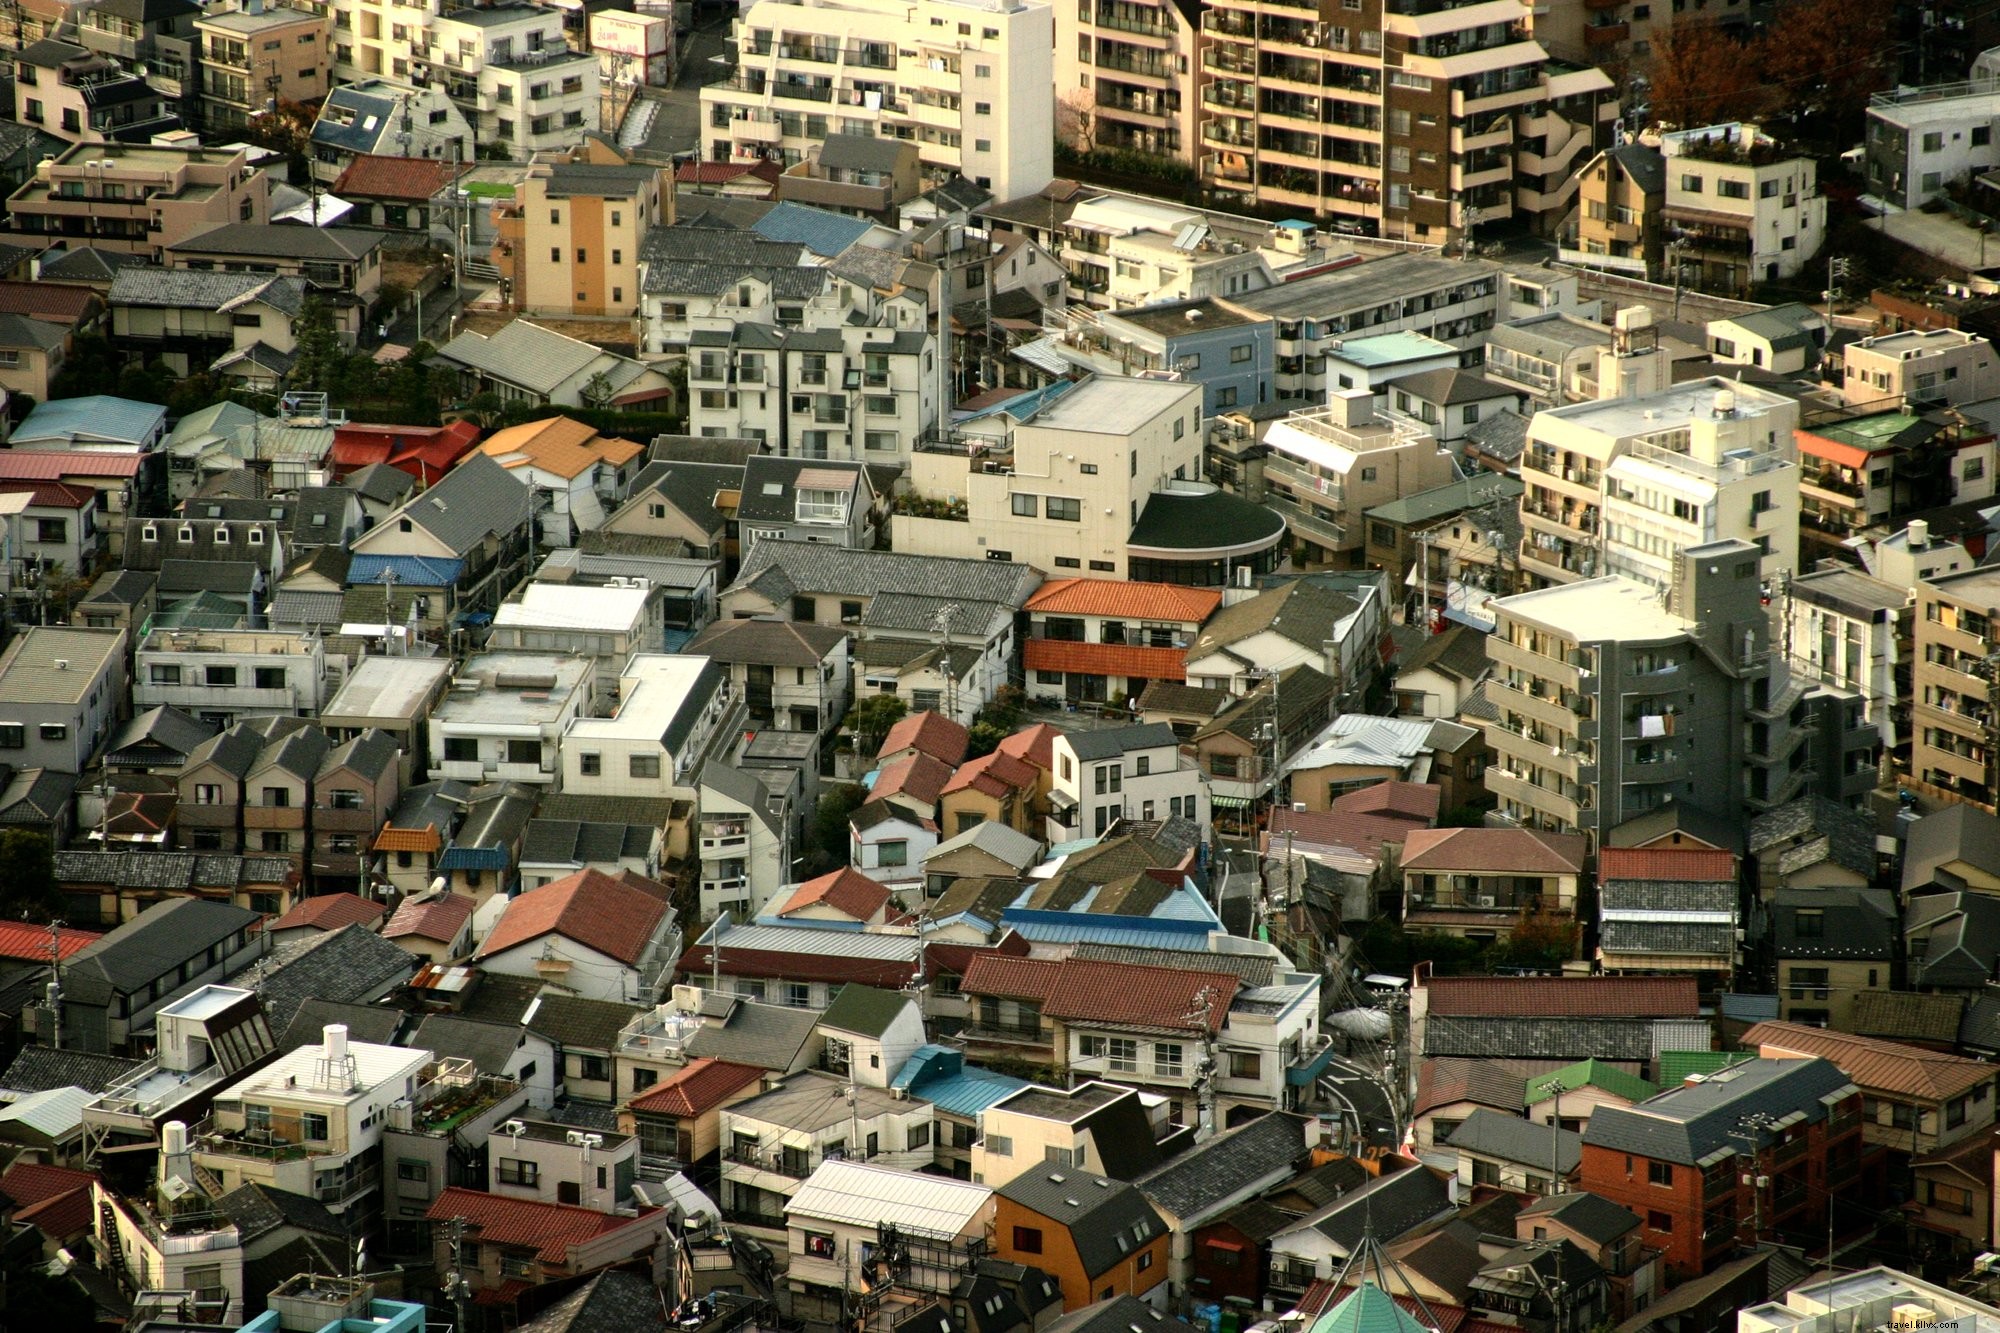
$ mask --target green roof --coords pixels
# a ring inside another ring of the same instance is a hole
[[[909,998],[901,991],[885,990],[850,982],[844,986],[822,1016],[821,1023],[831,1028],[873,1038],[881,1038],[906,1005]]]
[[[1669,1051],[1659,1053],[1656,1058],[1656,1069],[1662,1087],[1675,1087],[1683,1084],[1688,1076],[1696,1074],[1706,1075],[1753,1058],[1755,1053],[1738,1052],[1685,1051]]]
[[[470,181],[462,184],[461,191],[467,196],[473,198],[513,198],[516,193],[515,187],[508,183],[485,181]]]
[[[1442,518],[1491,503],[1519,499],[1525,485],[1516,477],[1494,474],[1485,474],[1416,493],[1370,509],[1365,514],[1370,518],[1401,526]]]
[[[1593,1057],[1545,1075],[1532,1077],[1527,1080],[1526,1105],[1531,1106],[1552,1096],[1554,1088],[1559,1085],[1562,1091],[1571,1092],[1585,1086],[1592,1086],[1634,1103],[1646,1100],[1660,1091],[1655,1085]]]
[[[1372,1283],[1364,1282],[1344,1300],[1321,1316],[1311,1327],[1310,1333],[1430,1333],[1424,1323],[1400,1307],[1390,1295]]]
[[[1811,433],[1827,440],[1848,445],[1869,452],[1887,449],[1897,444],[1904,432],[1924,424],[1919,417],[1903,412],[1891,411],[1851,419],[1812,429]]]

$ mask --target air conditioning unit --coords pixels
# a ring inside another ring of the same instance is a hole
[[[1489,909],[1496,907],[1498,901],[1494,895],[1474,895],[1474,901],[1478,907]]]
[[[1990,1252],[1985,1252],[1976,1256],[1972,1262],[1972,1269],[1975,1274],[1986,1275],[2000,1272],[2000,1253]]]

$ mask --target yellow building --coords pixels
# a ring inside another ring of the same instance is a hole
[[[635,317],[640,303],[639,270],[640,246],[649,228],[673,222],[673,189],[668,171],[628,163],[609,146],[592,141],[560,160],[535,163],[517,188],[514,203],[497,213],[499,238],[492,253],[512,305],[531,314],[591,317]]]

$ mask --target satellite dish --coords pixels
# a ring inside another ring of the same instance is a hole
[[[161,1183],[160,1188],[161,1192],[170,1201],[177,1201],[182,1197],[191,1192],[192,1187],[189,1183],[178,1176],[168,1176]]]

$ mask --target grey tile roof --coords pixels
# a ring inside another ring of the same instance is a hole
[[[1605,882],[1600,890],[1600,907],[1605,910],[1710,911],[1731,911],[1737,908],[1739,893],[1736,885],[1725,883],[1653,880],[1613,880]]]
[[[1351,1190],[1311,1221],[1310,1225],[1345,1254],[1353,1252],[1365,1235],[1372,1234],[1377,1241],[1390,1242],[1454,1209],[1447,1183],[1438,1173],[1424,1166],[1416,1166],[1376,1178],[1357,1189]]]
[[[1600,1245],[1608,1245],[1637,1228],[1641,1221],[1640,1217],[1624,1207],[1593,1193],[1580,1191],[1546,1196],[1532,1201],[1520,1210],[1520,1217],[1549,1217]]]
[[[1778,1118],[1800,1111],[1811,1123],[1825,1120],[1828,1111],[1823,1098],[1853,1091],[1846,1075],[1825,1059],[1750,1060],[1706,1076],[1702,1082],[1675,1087],[1632,1107],[1599,1106],[1593,1113],[1582,1137],[1585,1144],[1694,1167],[1715,1154],[1735,1149],[1739,1141],[1730,1135],[1743,1129],[1746,1117],[1765,1115]]]
[[[356,228],[316,227],[277,223],[240,222],[227,224],[193,235],[166,248],[178,254],[244,256],[352,263],[381,246],[385,234]]]
[[[118,729],[107,743],[106,762],[126,765],[147,764],[152,766],[178,768],[188,755],[217,733],[216,727],[172,706],[160,706],[141,713]]]
[[[648,232],[641,245],[640,258],[644,264],[684,261],[708,264],[776,268],[797,266],[805,261],[805,247],[799,244],[769,240],[750,230],[682,224],[655,227]]]
[[[264,300],[288,314],[296,314],[303,306],[306,286],[301,279],[263,274],[135,266],[120,269],[113,279],[108,298],[113,306],[183,308],[216,312],[227,311],[254,300]]]
[[[415,956],[357,923],[334,931],[318,933],[280,946],[237,981],[257,991],[274,1030],[288,1029],[294,1016],[308,999],[361,1002],[373,999],[414,971],[418,962]]]
[[[1220,610],[1209,619],[1188,654],[1190,658],[1225,648],[1267,630],[1316,653],[1331,636],[1335,623],[1358,608],[1353,599],[1308,580],[1298,580]]]
[[[1642,191],[1648,194],[1663,193],[1665,186],[1665,157],[1658,149],[1640,144],[1628,144],[1607,150],[1606,155],[1618,162]]]
[[[1042,1333],[1142,1333],[1197,1333],[1196,1328],[1183,1320],[1155,1309],[1136,1297],[1123,1295],[1088,1305],[1063,1315],[1043,1328]]]
[[[1655,1019],[1564,1017],[1472,1017],[1432,1014],[1425,1026],[1425,1055],[1479,1056],[1501,1050],[1516,1058],[1576,1060],[1592,1058],[1621,1061],[1649,1061],[1655,1052]],[[1674,1027],[1672,1020],[1658,1022],[1661,1028]],[[1697,1019],[1687,1021],[1705,1030],[1705,1024]]]
[[[997,1192],[1009,1201],[1066,1227],[1084,1272],[1093,1279],[1110,1270],[1169,1229],[1168,1224],[1136,1186],[1073,1168],[1054,1168],[1041,1163],[1001,1187]]]
[[[152,571],[120,567],[102,574],[91,587],[83,600],[85,604],[101,604],[127,606],[135,606],[155,590],[157,579]]]
[[[844,642],[846,636],[839,628],[772,619],[726,619],[713,622],[682,649],[686,654],[707,656],[718,662],[817,669],[821,662]]]
[[[714,503],[719,491],[741,489],[744,477],[743,466],[686,461],[663,461],[650,464],[634,486],[629,503],[642,503],[655,494],[706,532],[719,533],[726,527],[727,519]]]
[[[1529,419],[1521,413],[1503,411],[1483,415],[1481,421],[1465,429],[1463,438],[1487,457],[1505,462],[1518,459],[1524,451]]]
[[[1823,797],[1807,796],[1762,814],[1751,821],[1748,832],[1748,851],[1758,856],[1784,843],[1816,834],[1827,838],[1826,858],[1858,874],[1873,876],[1876,862],[1874,826],[1869,816]],[[1911,857],[1906,851],[1906,888]],[[1916,846],[1916,831],[1912,829],[1911,848]]]
[[[64,988],[73,998],[95,1004],[107,1004],[114,995],[131,993],[262,920],[260,914],[224,903],[194,897],[162,900],[69,957],[64,964]]]
[[[145,257],[87,247],[49,251],[41,261],[40,274],[45,281],[109,282],[120,267],[146,263]]]
[[[659,1291],[644,1277],[620,1270],[609,1270],[600,1273],[537,1316],[517,1326],[516,1333],[666,1333],[666,1310]]]
[[[362,1004],[326,999],[308,998],[296,1006],[287,1026],[281,1029],[280,1050],[288,1052],[305,1045],[321,1043],[325,1026],[335,1024],[346,1025],[352,1040],[377,1044],[391,1044],[408,1017],[402,1011],[376,1004]]]
[[[15,349],[25,348],[47,352],[60,347],[74,332],[70,327],[17,314],[0,314],[0,347]]]
[[[761,441],[737,437],[713,437],[661,434],[654,437],[649,447],[649,458],[656,462],[693,462],[741,468],[749,457],[766,451],[766,444]]]
[[[536,818],[527,823],[520,859],[525,863],[548,863],[608,867],[626,859],[645,859],[658,829],[652,826]]]
[[[235,1224],[245,1245],[283,1226],[289,1225],[318,1236],[345,1240],[349,1228],[315,1199],[251,1182],[230,1191],[217,1200],[217,1208]]]
[[[433,1014],[422,1019],[406,1044],[411,1047],[468,1059],[481,1074],[502,1075],[523,1042],[522,1029],[517,1025],[475,1020],[449,1014]]]
[[[1272,1112],[1208,1139],[1133,1182],[1153,1203],[1184,1226],[1259,1179],[1277,1176],[1287,1179],[1309,1155],[1306,1139],[1307,1118],[1286,1112]]]
[[[1068,732],[1065,739],[1080,761],[1089,762],[1109,759],[1137,749],[1178,746],[1178,738],[1167,723],[1144,723],[1126,726]]]
[[[57,821],[69,807],[81,779],[78,775],[61,773],[50,769],[39,768],[14,771],[0,794],[0,824],[41,828]]]
[[[575,162],[554,163],[546,181],[546,192],[551,197],[572,197],[635,198],[660,176],[659,169],[645,166]]]
[[[266,616],[274,627],[291,628],[335,628],[345,622],[345,597],[344,593],[280,589],[272,600]]]
[[[405,517],[429,533],[455,555],[463,558],[489,536],[514,532],[528,520],[530,489],[491,457],[475,451],[429,489],[408,501],[379,525],[377,531],[394,532],[399,521]]]
[[[986,640],[1019,604],[949,598],[945,596],[883,590],[876,593],[864,612],[860,623],[866,630],[931,634],[944,613],[949,612],[948,624],[950,635],[960,639]],[[780,543],[795,545],[809,545],[805,543]]]
[[[770,790],[750,772],[712,758],[702,769],[699,778],[699,787],[712,790],[746,808],[768,829],[778,833],[779,813],[774,809]]]
[[[527,1027],[562,1048],[570,1050],[608,1050],[615,1045],[619,1031],[641,1012],[640,1007],[549,993],[540,996]]]
[[[1027,564],[839,548],[813,543],[770,541],[755,544],[740,570],[737,585],[762,587],[768,577],[797,592],[832,595],[900,593],[913,596],[994,603],[1018,609],[1041,583],[1041,576]]]
[[[116,1056],[30,1045],[23,1047],[0,1077],[0,1089],[24,1095],[62,1087],[79,1087],[98,1094],[143,1062]]]
[[[674,801],[662,798],[603,796],[575,793],[552,793],[541,798],[539,808],[532,805],[533,797],[530,793],[531,808],[539,818],[590,822],[643,824],[662,828],[674,813]]]
[[[813,1036],[819,1018],[810,1011],[742,999],[732,1007],[724,1024],[705,1026],[688,1039],[688,1052],[691,1057],[712,1057],[784,1072],[800,1061],[800,1053]]]
[[[796,480],[803,471],[832,474],[846,478],[845,493],[852,495],[857,488],[867,490],[869,481],[865,465],[851,462],[817,460],[786,456],[758,455],[746,461],[741,483],[742,496],[738,508],[738,521],[761,520],[795,522]],[[839,345],[838,332],[834,331],[835,347]]]
[[[369,728],[326,754],[316,774],[316,780],[321,781],[331,777],[338,771],[350,771],[372,782],[380,777],[399,757],[401,750],[395,738],[388,732],[375,728]]]
[[[1934,989],[1977,990],[1994,977],[2000,953],[2000,899],[1976,890],[1956,893],[1920,895],[1909,900],[1903,927],[1911,985]]]
[[[1599,944],[1608,953],[1717,956],[1730,956],[1735,948],[1734,930],[1730,925],[1671,921],[1646,921],[1614,920],[1602,922]]]
[[[2000,872],[2000,818],[1969,804],[1951,805],[1917,820],[1909,829],[1904,855],[1903,891],[1906,895],[1962,889],[1967,886],[1948,868],[1953,861],[1964,861],[1989,873]]]
[[[1780,959],[1826,959],[1890,960],[1899,924],[1893,893],[1887,889],[1809,888],[1786,886],[1776,891],[1770,908],[1775,956]],[[1819,911],[1820,933],[1808,936],[1799,932],[1800,910]]]
[[[467,330],[438,350],[438,356],[496,379],[545,395],[553,392],[563,383],[597,363],[616,389],[644,370],[639,363],[517,317],[490,336]]]
[[[454,844],[466,847],[514,847],[536,809],[536,791],[522,784],[506,782],[477,787],[469,795],[464,819]]]
[[[1465,1152],[1529,1166],[1547,1172],[1553,1167],[1565,1176],[1579,1165],[1582,1136],[1570,1131],[1535,1124],[1519,1116],[1483,1107],[1474,1110],[1447,1140],[1447,1145]]]
[[[365,499],[384,504],[396,504],[415,487],[416,479],[408,473],[385,464],[377,463],[367,465],[348,474],[342,481],[343,486],[354,491]]]
[[[915,159],[915,144],[868,135],[829,134],[823,139],[818,158],[819,165],[828,170],[847,169],[893,173],[906,158]]]
[[[301,488],[292,507],[290,539],[294,548],[344,542],[344,534],[342,526],[357,498],[355,492],[344,486],[315,486]]]

